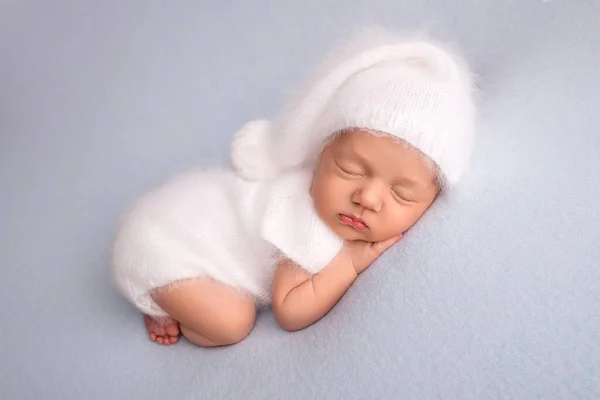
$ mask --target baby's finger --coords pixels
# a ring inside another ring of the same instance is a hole
[[[397,242],[402,236],[402,234],[398,235],[384,241],[379,242],[376,244],[377,252],[382,253]]]

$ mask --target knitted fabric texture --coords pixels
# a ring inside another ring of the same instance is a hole
[[[475,109],[471,74],[463,58],[441,45],[427,40],[402,39],[384,31],[371,31],[359,35],[324,64],[306,92],[286,106],[279,117],[273,121],[257,120],[244,125],[234,136],[231,148],[232,165],[239,175],[251,180],[270,179],[289,169],[313,165],[329,136],[346,128],[360,128],[381,132],[405,141],[422,152],[438,165],[446,183],[452,185],[458,181],[467,168],[473,148],[475,125]]]
[[[232,171],[216,169],[208,171],[191,171],[173,178],[160,187],[148,193],[138,200],[122,218],[112,249],[111,268],[113,279],[122,294],[145,314],[156,316],[168,315],[154,301],[151,295],[153,289],[191,278],[208,277],[250,296],[258,307],[266,307],[272,302],[271,285],[277,262],[283,257],[290,259],[310,274],[318,273],[336,256],[344,244],[319,217],[313,207],[310,195],[311,171],[295,170],[268,181],[246,181]]]

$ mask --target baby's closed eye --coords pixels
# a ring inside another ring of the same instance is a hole
[[[403,187],[392,187],[391,191],[392,191],[393,196],[398,200],[405,202],[411,203],[415,203],[417,201],[414,194],[409,190]]]
[[[343,173],[350,176],[355,177],[360,177],[364,175],[365,171],[359,166],[354,164],[339,162],[335,162],[336,165],[339,170]]]

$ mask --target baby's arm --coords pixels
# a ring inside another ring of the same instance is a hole
[[[321,271],[312,275],[302,269],[289,259],[282,260],[278,265],[273,279],[273,310],[275,318],[281,327],[289,331],[296,331],[304,328],[314,323],[330,311],[356,279],[360,273],[364,270],[388,248],[400,239],[401,235],[384,241],[375,243],[358,241],[348,242],[336,257]]]
[[[274,276],[273,285],[273,310],[275,318],[281,327],[289,331],[296,331],[304,328],[312,324],[329,312],[356,279],[358,274],[349,258],[338,256],[320,272],[314,275],[308,273],[289,260],[285,259],[279,263]]]

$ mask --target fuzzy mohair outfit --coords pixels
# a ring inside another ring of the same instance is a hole
[[[474,133],[474,111],[471,76],[464,61],[454,53],[430,41],[401,39],[380,31],[361,34],[333,56],[297,101],[292,101],[275,121],[260,120],[248,122],[235,134],[231,148],[232,170],[220,170],[191,172],[175,178],[160,188],[142,197],[122,219],[114,244],[112,256],[112,275],[120,291],[144,313],[154,316],[166,315],[149,296],[152,290],[184,279],[206,277],[230,286],[252,297],[258,306],[268,306],[271,300],[271,281],[278,259],[287,257],[312,274],[321,271],[343,247],[343,241],[316,215],[310,195],[313,168],[323,146],[331,135],[343,129],[357,127],[385,133],[409,143],[435,162],[449,185],[456,183],[466,168],[472,148]]]
[[[282,256],[290,258],[311,273],[316,273],[325,267],[341,249],[343,243],[318,216],[313,208],[309,191],[312,175],[308,170],[291,171],[269,181],[249,182],[229,170],[191,172],[177,177],[165,185],[143,197],[122,220],[113,249],[113,275],[118,286],[126,297],[147,315],[166,316],[149,295],[151,290],[183,279],[202,277],[208,277],[237,289],[253,298],[257,306],[269,306],[271,299],[271,282],[277,262]]]

